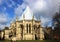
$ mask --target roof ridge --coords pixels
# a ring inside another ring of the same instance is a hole
[[[24,14],[24,19],[27,20],[32,20],[33,16],[33,13],[29,6],[27,6],[25,10],[19,20],[23,20],[23,16]],[[34,18],[36,19],[35,16]]]

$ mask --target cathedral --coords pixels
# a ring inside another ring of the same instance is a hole
[[[43,28],[41,25],[41,20],[40,19],[36,19],[34,15],[33,17],[33,13],[29,7],[28,5],[27,7],[21,16],[18,18],[18,16],[16,16],[16,21],[15,21],[11,23],[9,29],[8,27],[4,27],[6,28],[1,32],[1,38],[5,37],[3,38],[6,40],[11,40],[13,37],[17,40],[43,40],[44,39],[44,35]]]

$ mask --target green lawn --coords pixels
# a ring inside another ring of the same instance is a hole
[[[60,42],[60,40],[41,40],[43,41],[39,40],[23,40],[19,41],[14,41],[17,42]],[[6,40],[0,40],[0,42],[10,42],[12,41]]]

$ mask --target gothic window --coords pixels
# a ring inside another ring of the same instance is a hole
[[[35,25],[33,26],[35,31],[35,29],[38,29],[40,28],[40,25]]]
[[[40,25],[38,25],[37,28],[38,30],[40,27]]]
[[[29,33],[31,33],[31,24],[29,24]]]
[[[12,30],[9,34],[9,37],[12,37],[13,35]]]
[[[36,25],[33,26],[35,31],[36,28]]]
[[[28,24],[26,24],[27,30],[27,34],[28,32]]]
[[[20,24],[20,28],[24,29],[23,28],[23,24]]]
[[[16,29],[12,29],[14,30],[14,36],[16,36]]]

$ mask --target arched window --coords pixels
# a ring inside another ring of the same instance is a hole
[[[28,34],[28,24],[26,24],[27,32]]]
[[[28,32],[31,33],[31,24],[26,24],[27,32],[28,34]],[[28,29],[29,29],[29,30],[28,31]]]
[[[36,29],[36,25],[33,25],[34,31]]]
[[[31,24],[29,24],[29,33],[31,33]]]
[[[24,29],[23,28],[23,24],[20,24],[20,28]]]

